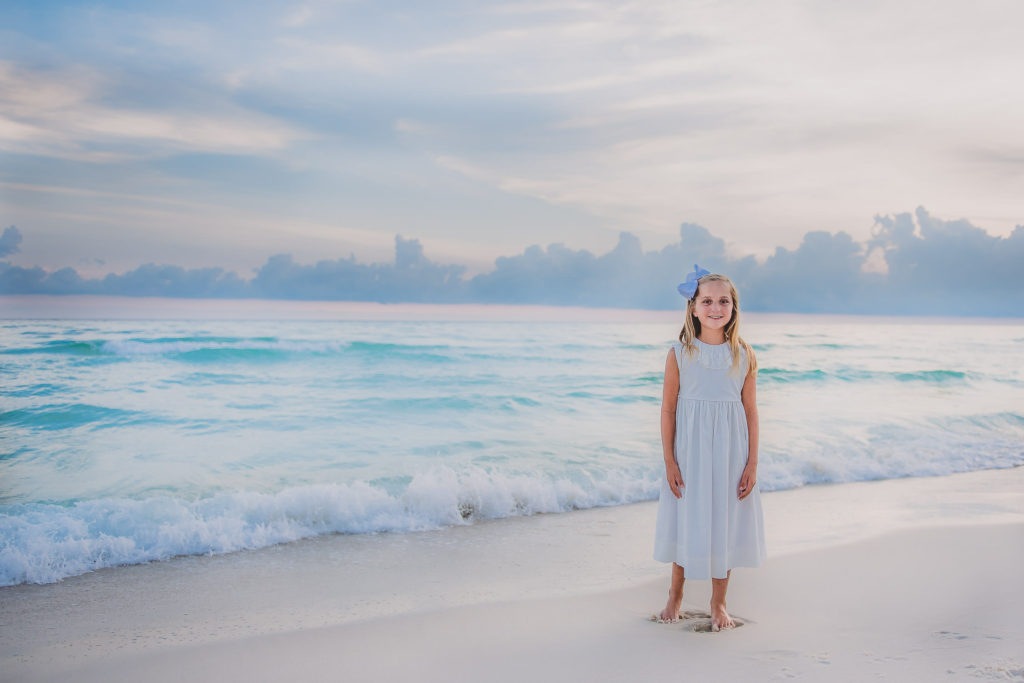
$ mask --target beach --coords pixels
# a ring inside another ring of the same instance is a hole
[[[706,634],[702,617],[661,625],[648,620],[664,604],[668,568],[649,559],[655,508],[653,502],[499,520],[418,533],[323,536],[256,550],[104,569],[44,585],[23,584],[0,589],[0,678],[5,681],[338,680],[635,680],[649,676],[789,680],[1024,680],[1024,592],[1018,579],[1024,559],[1024,467],[939,476],[812,486],[764,494],[770,559],[763,568],[735,570],[728,597],[730,614],[744,624],[731,631]],[[706,611],[711,582],[694,580],[685,586],[684,610]]]
[[[1019,321],[922,320],[911,326],[877,318],[751,315],[746,326],[759,358],[758,403],[762,426],[758,476],[765,512],[768,558],[764,567],[733,572],[728,610],[743,625],[725,633],[706,633],[710,581],[687,582],[683,606],[691,618],[668,625],[649,620],[664,606],[670,568],[652,560],[657,492],[664,474],[657,420],[666,350],[678,332],[677,323],[641,312],[574,313],[561,321],[549,310],[284,304],[268,319],[248,319],[258,307],[238,307],[238,319],[174,301],[161,304],[165,318],[100,318],[87,306],[78,318],[7,320],[0,328],[2,451],[0,455],[0,681],[402,681],[635,681],[643,677],[761,680],[1024,680],[1024,591],[1018,586],[1024,551],[1024,380],[1019,361],[1024,328]]]

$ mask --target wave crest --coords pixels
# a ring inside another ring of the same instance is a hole
[[[48,583],[105,567],[167,559],[179,555],[216,554],[263,547],[328,533],[409,532],[466,524],[481,520],[621,504],[654,498],[658,484],[658,473],[613,472],[606,475],[541,479],[526,475],[495,474],[476,468],[458,472],[442,466],[414,477],[405,490],[395,495],[364,482],[310,485],[289,488],[273,494],[243,491],[226,492],[192,502],[167,496],[139,500],[107,499],[79,502],[69,506],[36,503],[5,506],[0,522],[0,586],[28,583]]]

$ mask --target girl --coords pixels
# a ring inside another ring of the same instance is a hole
[[[713,580],[710,610],[713,631],[736,626],[726,611],[725,597],[731,568],[738,566],[758,567],[766,557],[761,506],[756,476],[758,452],[758,419],[755,394],[756,360],[751,347],[738,335],[739,309],[736,289],[727,277],[696,268],[678,288],[687,299],[684,325],[666,360],[661,418],[661,430],[666,474],[660,491],[654,559],[673,563],[668,602],[658,619],[669,623],[679,619],[685,578]]]

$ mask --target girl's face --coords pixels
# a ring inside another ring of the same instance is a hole
[[[733,303],[729,284],[722,281],[710,281],[700,285],[694,302],[694,313],[701,325],[702,329],[723,329],[731,319],[733,311]]]

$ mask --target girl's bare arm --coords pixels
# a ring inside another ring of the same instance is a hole
[[[758,414],[756,402],[756,373],[748,373],[741,391],[741,400],[744,407],[748,431],[749,446],[747,462],[739,483],[738,494],[740,501],[748,496],[756,483],[756,471],[758,459],[759,425]]]
[[[679,372],[673,348],[668,353],[666,363],[663,387],[663,396],[661,412],[661,431],[663,450],[667,479],[672,492],[677,498],[681,497],[681,489],[684,485],[678,465],[675,458],[674,448],[676,421],[676,406],[678,398],[679,384]]]

